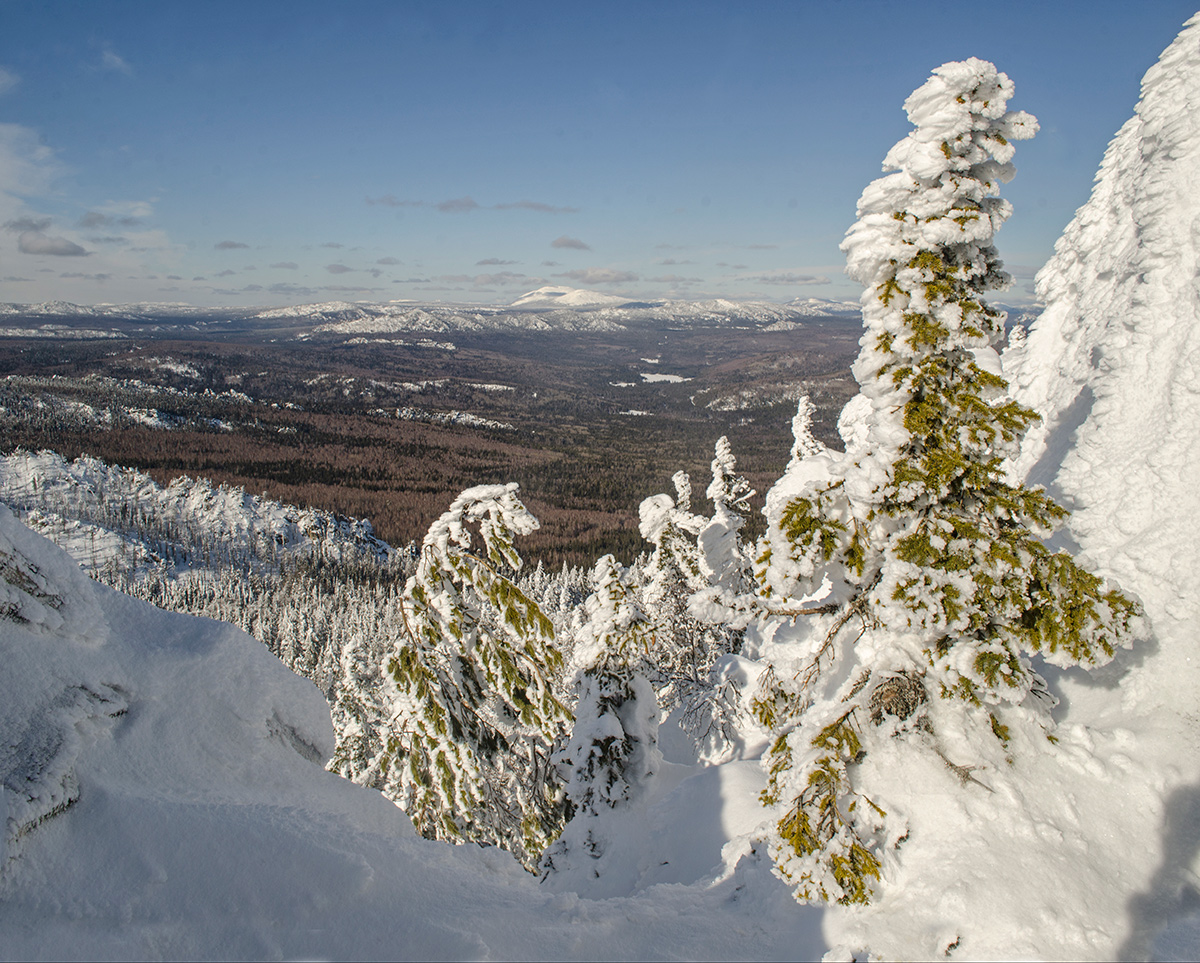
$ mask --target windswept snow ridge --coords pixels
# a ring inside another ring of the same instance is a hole
[[[1065,716],[1083,741],[1118,740],[1096,790],[1104,804],[1090,844],[1093,858],[1110,845],[1119,853],[1120,879],[1089,897],[1089,913],[1109,935],[1103,951],[1124,958],[1193,958],[1200,943],[1200,819],[1200,759],[1196,752],[1200,714],[1200,529],[1200,295],[1195,280],[1200,273],[1200,194],[1200,15],[1196,16],[1145,76],[1137,110],[1108,146],[1090,201],[1077,212],[1036,282],[1047,308],[1025,338],[1018,337],[1003,357],[1013,394],[1043,414],[1044,426],[1031,432],[1013,472],[1046,486],[1074,510],[1067,532],[1098,570],[1141,598],[1154,639],[1139,657],[1128,659],[1098,687],[1065,678]],[[1138,839],[1139,846],[1125,848],[1120,839]]]

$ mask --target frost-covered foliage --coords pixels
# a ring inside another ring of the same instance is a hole
[[[636,798],[662,761],[656,744],[660,709],[648,676],[651,668],[648,657],[655,631],[636,601],[636,590],[629,575],[610,554],[600,558],[592,574],[593,591],[584,604],[586,619],[578,634],[576,652],[578,701],[571,740],[555,759],[566,791],[570,821],[562,836],[547,853],[542,864],[547,871],[561,870],[586,854],[587,858],[601,860],[608,844],[603,821],[595,818]]]
[[[380,760],[384,792],[398,802],[424,836],[455,841],[472,841],[505,846],[531,867],[562,826],[561,796],[548,764],[550,748],[571,717],[552,691],[548,678],[560,663],[551,622],[511,580],[522,564],[512,539],[535,530],[537,522],[517,497],[517,485],[480,485],[463,492],[425,535],[416,574],[410,578],[401,601],[405,630],[383,665],[389,688],[385,750]],[[474,536],[482,542],[482,551],[471,552]]]
[[[712,464],[712,480],[706,493],[714,508],[714,515],[701,530],[698,537],[701,571],[708,582],[709,596],[716,600],[735,597],[745,592],[750,581],[751,565],[749,553],[739,537],[749,511],[749,499],[755,494],[748,482],[736,472],[736,462],[727,437],[723,436],[717,441]]]
[[[726,754],[740,708],[739,692],[733,682],[714,678],[714,667],[721,657],[740,648],[742,625],[732,625],[728,602],[744,593],[750,569],[748,553],[739,538],[752,493],[746,480],[736,474],[736,463],[727,439],[723,436],[717,443],[712,466],[713,476],[707,494],[715,508],[712,519],[691,512],[691,482],[685,472],[675,473],[676,499],[662,493],[647,499],[640,505],[641,533],[655,547],[641,574],[643,603],[655,628],[653,680],[665,713],[677,712],[677,720],[703,760],[716,761]]]
[[[1129,640],[1137,612],[1133,602],[1041,541],[1067,514],[1042,491],[1009,484],[1002,465],[1038,415],[1007,397],[994,345],[1003,335],[1004,314],[988,306],[981,296],[1009,281],[990,241],[1011,210],[996,192],[1014,173],[1012,142],[1035,134],[1035,119],[1006,109],[1014,85],[989,63],[973,59],[941,66],[904,104],[916,129],[889,151],[883,166],[892,172],[870,184],[859,201],[859,218],[843,243],[850,275],[867,286],[862,301],[866,330],[853,371],[862,389],[841,415],[845,454],[805,448],[768,499],[768,538],[762,558],[764,595],[795,599],[817,614],[797,632],[797,644],[765,677],[755,706],[761,723],[775,732],[764,799],[781,813],[769,836],[770,853],[798,899],[865,903],[878,882],[886,853],[905,834],[899,814],[886,814],[886,786],[865,786],[860,765],[866,757],[922,750],[935,753],[967,783],[1009,740],[1011,727],[1050,727],[1044,685],[1029,659],[1034,652],[1055,665],[1100,665]]]

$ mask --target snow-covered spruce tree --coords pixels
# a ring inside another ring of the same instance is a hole
[[[659,706],[649,679],[648,653],[653,641],[654,629],[638,604],[631,578],[610,554],[599,559],[592,573],[593,592],[585,602],[586,619],[578,633],[576,651],[578,702],[570,744],[555,758],[565,787],[570,821],[559,840],[547,851],[542,864],[547,872],[565,870],[584,854],[590,859],[602,859],[608,843],[604,815],[635,798],[647,779],[657,771],[662,758],[657,748]]]
[[[755,708],[761,722],[775,733],[764,800],[780,812],[767,841],[777,870],[799,899],[868,903],[888,852],[905,834],[900,814],[885,812],[889,760],[908,752],[934,752],[973,792],[1003,773],[1006,756],[1050,726],[1044,685],[1029,658],[1035,652],[1052,664],[1093,666],[1105,662],[1130,638],[1137,615],[1136,604],[1040,540],[1067,514],[1042,491],[1010,484],[1003,464],[1037,414],[1009,399],[993,346],[1002,335],[1004,314],[986,305],[981,295],[1008,282],[991,240],[1011,208],[995,194],[1012,175],[1013,142],[1036,133],[1033,117],[1005,110],[1013,85],[989,63],[973,59],[941,66],[904,104],[916,129],[888,153],[883,167],[894,172],[870,184],[859,201],[859,219],[843,243],[850,274],[867,286],[862,301],[866,331],[853,370],[862,393],[848,404],[839,426],[848,451],[814,453],[793,467],[769,498],[764,592],[786,588],[799,609],[820,613],[799,634],[793,661],[781,660],[765,675]]]
[[[735,474],[735,463],[726,438],[719,440],[713,463],[713,480],[707,492],[717,509],[712,520],[691,512],[691,482],[684,471],[675,474],[676,500],[663,493],[647,499],[640,506],[641,534],[655,546],[642,574],[642,600],[655,629],[652,678],[664,713],[677,712],[678,723],[695,744],[699,757],[713,761],[725,752],[738,702],[735,691],[711,678],[713,666],[720,657],[739,648],[741,629],[729,626],[721,600],[737,591],[746,577],[746,553],[738,538],[750,489],[745,480]],[[698,608],[693,603],[702,595],[705,601]]]
[[[559,834],[563,818],[561,793],[549,763],[551,748],[570,722],[570,713],[554,696],[547,678],[560,664],[549,619],[510,579],[522,565],[512,539],[537,529],[537,522],[517,497],[517,484],[476,486],[463,492],[425,535],[415,575],[409,579],[400,605],[404,631],[383,665],[391,702],[382,764],[384,792],[405,810],[422,836],[458,842],[470,841],[503,846],[532,869],[547,844]],[[483,552],[472,552],[471,526],[477,526]]]
[[[700,678],[706,645],[703,625],[688,613],[688,601],[693,593],[708,585],[703,573],[698,536],[708,520],[691,511],[692,488],[689,476],[680,470],[672,478],[676,491],[675,499],[664,493],[646,498],[639,506],[640,532],[654,547],[642,572],[640,595],[647,615],[656,627],[656,649],[652,657],[658,669],[654,680],[664,706],[668,710],[678,704],[677,680]]]
[[[752,568],[750,556],[739,536],[749,512],[749,499],[755,494],[746,479],[736,473],[736,461],[727,437],[723,435],[716,443],[711,469],[713,477],[706,493],[714,508],[714,515],[699,532],[700,568],[710,586],[717,594],[735,596],[744,593],[749,585]]]

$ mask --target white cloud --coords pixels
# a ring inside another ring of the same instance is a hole
[[[0,66],[0,97],[11,90],[19,83],[20,79],[18,75],[4,67]]]
[[[132,76],[133,70],[129,63],[122,57],[113,50],[111,46],[105,45],[102,51],[101,58],[101,69],[117,72],[128,76]]]

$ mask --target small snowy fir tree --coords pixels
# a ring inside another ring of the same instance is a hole
[[[736,462],[727,437],[722,436],[716,444],[712,464],[712,480],[706,493],[714,508],[714,515],[701,530],[698,537],[700,552],[701,571],[716,595],[733,597],[745,592],[749,584],[752,569],[750,557],[739,536],[749,512],[749,499],[755,494],[746,479],[736,473]]]
[[[561,838],[548,850],[542,864],[546,871],[562,871],[572,864],[579,853],[596,860],[602,859],[608,843],[606,814],[635,798],[662,761],[657,745],[659,707],[648,674],[647,656],[654,630],[637,603],[629,576],[610,554],[600,558],[591,576],[594,590],[585,603],[586,620],[578,633],[576,655],[579,670],[577,686],[579,695],[574,729],[569,744],[556,758],[564,782],[570,820]]]
[[[726,438],[718,442],[709,494],[717,510],[712,520],[691,512],[691,482],[686,472],[675,473],[676,499],[662,493],[647,499],[640,506],[641,532],[655,547],[642,574],[642,600],[655,629],[652,678],[665,714],[674,712],[682,729],[692,740],[701,759],[717,759],[725,750],[738,699],[730,686],[713,684],[712,669],[717,659],[738,647],[741,631],[730,626],[720,599],[734,594],[746,578],[747,558],[738,537],[751,491],[745,480],[735,474],[735,463]],[[697,608],[693,604],[704,593],[715,593],[717,599],[708,598]],[[700,546],[706,532],[708,537],[705,549]]]
[[[416,574],[409,579],[402,601],[404,632],[384,666],[392,702],[383,761],[385,793],[398,802],[424,836],[457,842],[472,841],[506,847],[531,867],[562,826],[561,794],[549,766],[550,747],[569,723],[569,711],[555,698],[547,678],[560,666],[550,621],[510,580],[522,564],[512,538],[535,530],[538,524],[517,497],[515,484],[478,486],[463,492],[425,535]],[[471,526],[477,526],[483,552],[472,552]]]
[[[1005,110],[1013,85],[989,63],[975,59],[942,65],[904,104],[916,129],[888,153],[883,168],[895,171],[869,185],[859,203],[859,219],[844,241],[849,273],[867,286],[862,301],[866,332],[853,370],[862,392],[848,404],[838,425],[848,451],[804,453],[768,499],[768,536],[762,559],[765,595],[784,592],[816,615],[796,632],[792,655],[765,673],[755,706],[760,722],[776,734],[766,760],[770,778],[762,799],[780,813],[767,840],[778,873],[802,900],[867,903],[881,876],[882,862],[906,832],[900,813],[885,813],[887,780],[903,770],[904,752],[933,752],[970,790],[1003,773],[1008,755],[1050,729],[1044,685],[1029,658],[1035,653],[1054,665],[1099,665],[1130,639],[1137,616],[1136,604],[1041,541],[1067,514],[1041,490],[1013,486],[1003,466],[1038,415],[1009,399],[993,345],[1002,337],[1004,314],[986,305],[981,295],[1008,282],[991,240],[1011,208],[995,194],[1012,175],[1013,141],[1033,136],[1037,122],[1027,114]]]
[[[794,439],[788,469],[794,467],[807,458],[822,454],[826,451],[826,446],[812,435],[812,419],[816,408],[806,393],[798,399],[797,410],[792,422],[793,435]]]

